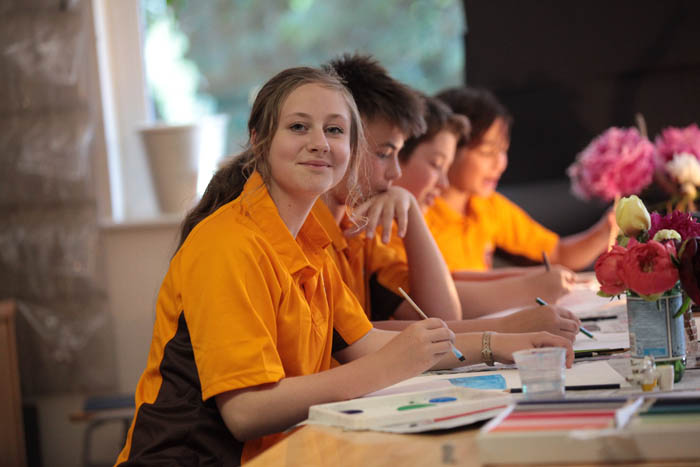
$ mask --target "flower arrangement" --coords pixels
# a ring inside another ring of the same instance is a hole
[[[615,200],[620,197],[639,193],[652,182],[655,169],[654,145],[635,128],[622,128],[612,127],[596,138],[581,152],[577,156],[576,161],[566,170],[571,180],[573,193],[579,197],[586,200],[597,198],[607,202]]]
[[[696,211],[694,202],[698,195],[697,188],[700,184],[700,130],[695,123],[684,128],[669,127],[664,129],[655,139],[657,173],[656,178],[659,183],[671,196],[667,210],[677,209],[689,212]]]
[[[599,257],[594,266],[596,277],[601,285],[599,295],[610,297],[626,292],[632,292],[651,302],[667,292],[683,292],[683,304],[676,314],[677,317],[688,310],[691,302],[700,303],[700,224],[690,214],[677,211],[665,216],[655,213],[649,214],[641,200],[635,195],[619,200],[616,210],[616,220],[621,232],[615,245],[610,250]]]
[[[694,156],[700,159],[700,129],[696,124],[692,124],[684,128],[667,127],[656,137],[655,141],[656,155],[659,165],[663,165],[669,162],[678,154],[686,153]]]

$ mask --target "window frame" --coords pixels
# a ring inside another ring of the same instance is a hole
[[[105,207],[104,211],[109,220],[119,222],[146,218],[151,219],[160,217],[147,161],[138,134],[139,127],[153,123],[153,114],[148,101],[142,48],[143,24],[140,0],[92,0],[92,4],[103,127],[105,135],[105,163],[100,165],[107,173],[98,174],[99,180],[109,180],[108,200],[101,200]]]

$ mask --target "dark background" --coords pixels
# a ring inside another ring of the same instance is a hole
[[[464,0],[468,31],[465,37],[466,81],[469,85],[486,87],[493,90],[514,116],[508,168],[498,189],[525,208],[534,218],[561,234],[574,233],[587,227],[598,219],[606,207],[599,203],[576,200],[570,193],[566,169],[589,141],[611,126],[634,126],[637,111],[645,116],[651,140],[666,126],[685,126],[700,121],[700,0],[589,0],[582,2],[554,0]]]

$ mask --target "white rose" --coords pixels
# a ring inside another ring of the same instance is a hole
[[[680,185],[691,184],[694,186],[700,186],[700,161],[693,155],[689,153],[674,154],[673,159],[666,164],[665,167],[668,172]]]

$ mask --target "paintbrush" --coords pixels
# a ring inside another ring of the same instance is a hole
[[[596,339],[592,333],[583,327],[579,327],[580,332],[592,339],[596,340]],[[547,304],[548,303],[539,297],[537,297],[536,300],[537,303],[542,306],[546,306]]]
[[[421,317],[423,319],[428,319],[428,317],[420,308],[400,286],[398,290],[408,302]],[[453,345],[455,344],[450,343],[452,351],[457,358],[462,362],[466,361],[464,355]]]

